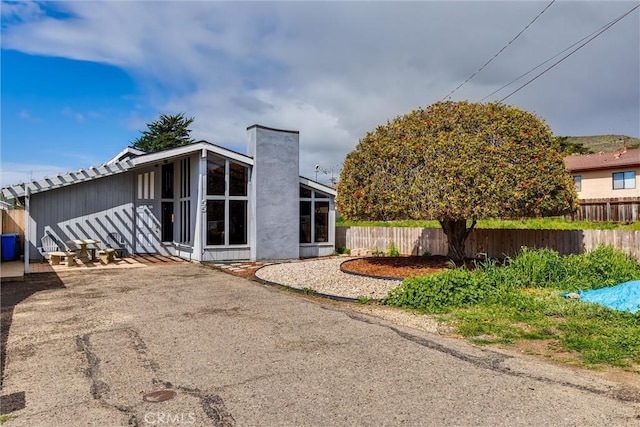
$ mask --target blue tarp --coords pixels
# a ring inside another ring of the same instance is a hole
[[[596,289],[580,292],[580,299],[587,302],[596,303],[618,311],[626,311],[634,313],[640,310],[640,280],[630,281],[611,287]]]

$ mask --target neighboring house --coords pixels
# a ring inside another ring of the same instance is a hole
[[[39,255],[37,248],[45,232],[54,236],[60,241],[88,238],[99,239],[103,248],[113,232],[119,232],[128,253],[172,255],[195,261],[272,260],[328,255],[334,252],[335,208],[335,190],[299,175],[299,133],[254,125],[248,128],[248,156],[204,141],[159,152],[149,154],[130,148],[125,149],[104,165],[1,189],[6,199],[19,198],[24,200],[27,221],[25,242],[28,246],[28,258],[37,259]]]
[[[640,191],[640,149],[625,149],[613,152],[582,155],[574,155],[564,158],[565,164],[573,176],[574,182],[581,206],[576,219],[582,219],[616,221],[640,221],[639,215]]]

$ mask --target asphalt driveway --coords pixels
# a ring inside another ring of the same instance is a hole
[[[25,283],[2,283],[3,362],[2,411],[12,416],[5,426],[212,425],[216,426],[345,425],[492,425],[542,425],[640,425],[640,398],[635,391],[591,375],[553,366],[531,358],[476,348],[461,341],[415,330],[349,309],[350,305],[310,299],[197,265],[182,263],[173,265],[95,272],[78,271],[53,275],[35,275]],[[160,390],[169,391],[161,396],[148,394]],[[158,403],[158,396],[171,398]]]

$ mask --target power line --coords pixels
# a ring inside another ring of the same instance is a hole
[[[499,102],[502,102],[516,93],[559,64],[602,34],[624,18],[640,7],[640,4],[634,7],[630,10],[624,14],[612,21],[590,38],[575,49],[556,62],[546,69],[524,84],[500,100]]]
[[[603,29],[610,24],[606,24],[569,46],[553,56],[526,72],[522,74],[508,83],[497,89],[492,92],[480,100],[481,102],[504,89],[514,83],[536,70],[572,48],[595,34]]]
[[[443,101],[448,98],[454,93],[468,82],[487,66],[508,47],[528,29],[555,1],[556,0],[552,0],[542,11],[513,38],[503,47],[491,58],[483,65],[457,87],[446,95],[441,101]]]

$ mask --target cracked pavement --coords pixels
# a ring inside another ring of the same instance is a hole
[[[256,425],[392,425],[561,426],[640,425],[640,398],[638,391],[582,372],[551,365],[537,359],[475,347],[465,342],[417,330],[352,310],[352,305],[303,297],[195,264],[182,263],[125,270],[66,272],[55,275],[34,275],[24,283],[2,283],[2,412],[13,416],[6,426],[121,426],[172,425],[233,426]],[[144,401],[145,394],[161,390],[173,390],[176,397],[162,402]]]

